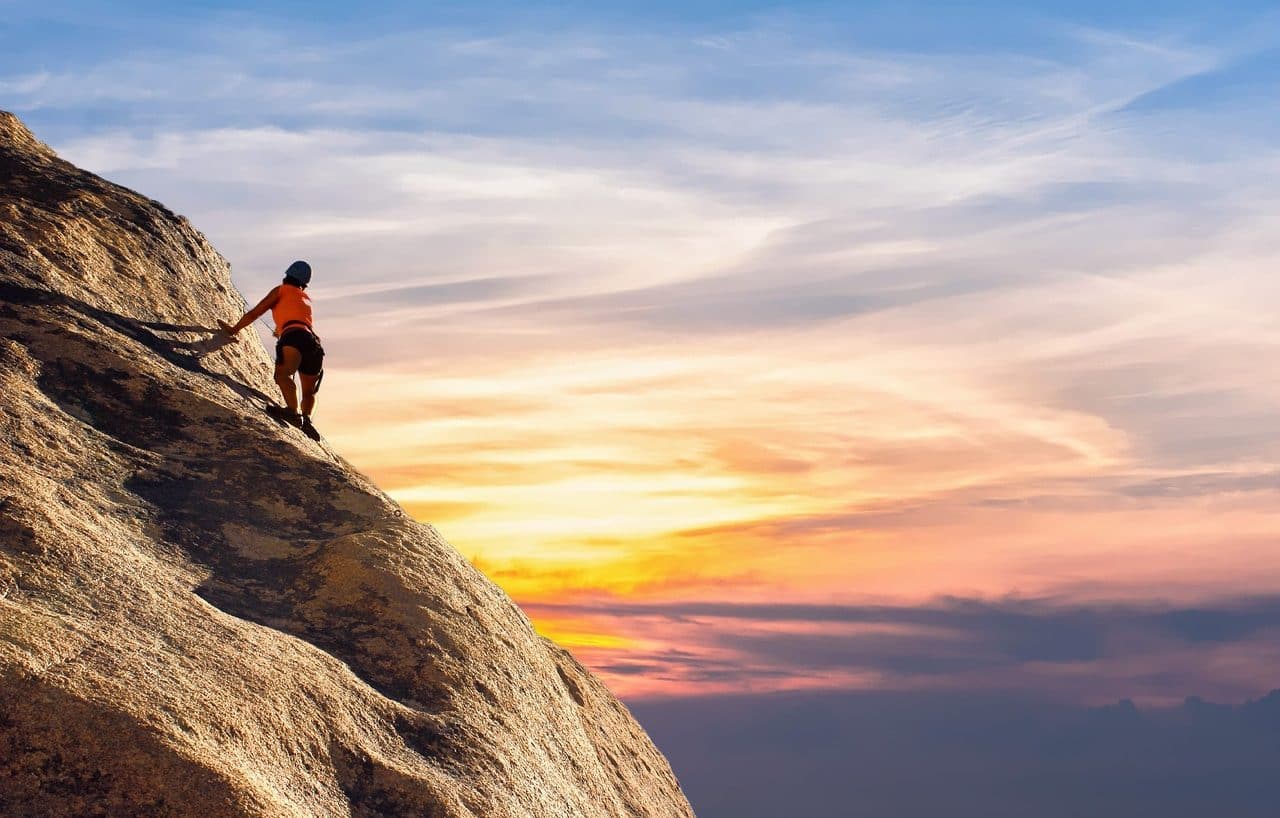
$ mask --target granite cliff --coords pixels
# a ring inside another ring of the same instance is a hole
[[[188,222],[160,204],[61,161],[12,115],[0,113],[0,816],[22,816],[336,816],[675,818],[693,815],[667,763],[623,706],[565,651],[538,636],[519,609],[428,526],[414,521],[336,453],[265,416],[260,405],[275,393],[267,354],[250,331],[220,349],[207,349],[208,329],[244,310],[225,261]]]

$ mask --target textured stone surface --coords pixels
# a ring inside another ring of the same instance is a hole
[[[57,159],[10,114],[0,117],[0,816],[611,816],[692,816],[668,764],[619,702],[565,652],[537,636],[520,610],[427,526],[415,522],[332,451],[269,419],[258,407],[273,391],[268,357],[251,333],[211,353],[201,347],[216,319],[234,320],[244,308],[224,261],[189,224],[160,205]]]

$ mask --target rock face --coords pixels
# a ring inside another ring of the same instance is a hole
[[[266,353],[251,332],[215,352],[201,348],[216,320],[234,320],[244,308],[224,261],[186,221],[153,201],[62,162],[12,115],[0,113],[0,816],[22,816],[433,816],[678,818],[693,815],[668,765],[621,704],[567,653],[537,636],[520,610],[426,525],[417,523],[333,452],[265,416],[260,405],[276,393]]]

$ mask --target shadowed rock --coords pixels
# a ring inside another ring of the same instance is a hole
[[[567,653],[536,635],[523,613],[428,526],[416,523],[336,454],[266,417],[260,405],[275,390],[266,353],[251,333],[219,349],[207,344],[216,319],[234,320],[244,308],[225,262],[197,231],[163,206],[62,162],[12,115],[0,116],[0,816],[483,816],[669,818],[693,815],[668,765],[622,705]]]

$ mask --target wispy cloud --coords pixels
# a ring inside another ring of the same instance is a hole
[[[666,602],[609,601],[575,604],[539,603],[530,608],[533,615],[551,623],[597,620],[594,629],[623,635],[625,646],[578,646],[616,686],[632,695],[713,694],[784,688],[953,691],[1033,690],[1044,696],[1099,704],[1125,696],[1163,703],[1181,700],[1191,690],[1232,700],[1266,693],[1280,657],[1274,645],[1280,629],[1280,598],[1262,597],[1207,602],[1196,606],[1072,601],[1068,599],[943,599],[920,605]]]

